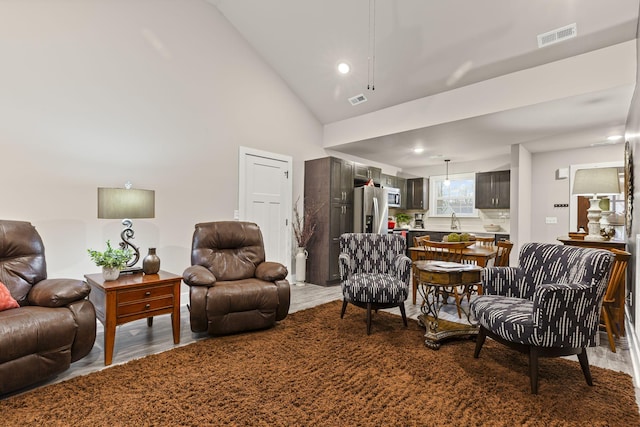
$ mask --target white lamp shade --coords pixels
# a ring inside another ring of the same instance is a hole
[[[112,188],[98,188],[98,218],[109,219],[154,218],[155,214],[155,190]]]
[[[578,195],[611,194],[618,194],[621,192],[619,182],[618,168],[612,167],[610,168],[602,168],[580,169],[576,171],[572,193]]]

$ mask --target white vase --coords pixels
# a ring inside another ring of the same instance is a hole
[[[102,270],[103,278],[107,281],[113,281],[118,279],[120,273],[120,269],[117,267],[108,268],[110,267],[103,267]]]
[[[306,260],[308,256],[308,253],[304,247],[298,247],[297,252],[295,256],[296,262],[296,283],[298,286],[302,286],[305,284],[306,274]]]

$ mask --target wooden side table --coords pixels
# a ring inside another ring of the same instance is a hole
[[[467,264],[433,262],[425,261],[417,261],[413,264],[418,274],[418,288],[424,300],[421,310],[422,314],[418,316],[419,324],[426,328],[425,339],[425,346],[435,350],[439,349],[442,342],[451,338],[464,337],[473,337],[478,334],[479,326],[471,321],[469,311],[465,312],[467,320],[466,324],[439,319],[439,312],[444,302],[439,302],[438,297],[443,290],[453,293],[452,288],[460,286],[464,287],[464,295],[468,295],[471,291],[471,287],[479,285],[483,268],[477,265]]]
[[[91,288],[89,299],[94,305],[97,317],[104,326],[104,349],[105,365],[111,365],[115,340],[116,326],[140,319],[147,318],[148,326],[152,326],[153,316],[164,314],[171,314],[174,345],[180,342],[180,294],[181,276],[164,271],[159,271],[158,274],[146,275],[141,273],[128,275],[122,275],[115,281],[105,281],[101,273],[84,275]]]

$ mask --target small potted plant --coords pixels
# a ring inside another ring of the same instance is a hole
[[[96,251],[91,249],[87,250],[90,257],[97,266],[102,267],[103,278],[107,281],[116,280],[119,276],[120,272],[126,265],[133,255],[132,251],[130,249],[112,248],[109,240],[106,242],[107,246],[107,250],[103,252]]]
[[[400,227],[404,226],[408,226],[411,220],[411,216],[407,214],[403,213],[397,213],[396,216],[396,221]]]

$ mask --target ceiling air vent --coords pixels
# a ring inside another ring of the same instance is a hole
[[[358,94],[360,95],[357,95],[348,99],[352,106],[353,105],[354,106],[367,101],[367,98],[362,94]]]
[[[538,43],[538,47],[540,48],[572,38],[577,35],[577,27],[575,23],[569,25],[541,34],[537,36]]]

